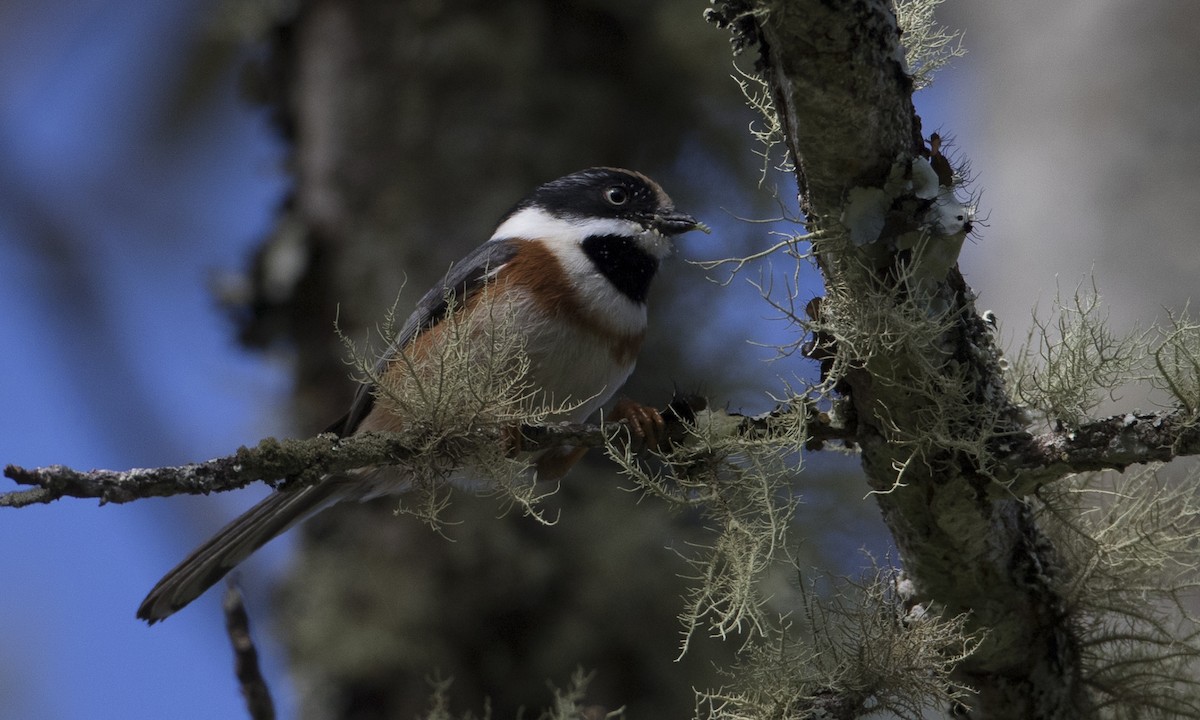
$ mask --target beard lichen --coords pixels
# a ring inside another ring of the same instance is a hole
[[[539,424],[568,411],[588,398],[549,399],[534,386],[530,376],[531,362],[526,349],[526,335],[520,331],[516,307],[503,303],[482,303],[492,312],[456,312],[459,300],[447,290],[445,316],[435,325],[422,331],[421,341],[398,347],[393,344],[382,354],[361,349],[343,335],[359,380],[372,388],[376,405],[385,409],[392,421],[389,428],[402,434],[413,453],[393,466],[370,471],[382,482],[407,491],[398,502],[397,511],[413,515],[438,530],[454,485],[497,494],[504,506],[517,508],[541,522],[552,522],[538,508],[538,502],[555,490],[533,483],[529,459],[519,452],[518,428],[524,424]],[[399,333],[394,306],[377,333],[389,341]]]

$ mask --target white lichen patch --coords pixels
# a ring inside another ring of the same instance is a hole
[[[924,158],[917,158],[912,161],[911,168],[912,177],[911,184],[911,191],[916,197],[924,199],[933,199],[941,193],[942,189],[939,185],[938,177],[930,162]]]
[[[847,203],[843,209],[841,222],[847,228],[852,244],[858,248],[879,240],[886,221],[886,215],[891,199],[883,189],[872,187],[858,187],[850,189]]]

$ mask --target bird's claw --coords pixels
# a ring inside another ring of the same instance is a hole
[[[643,443],[647,449],[657,450],[661,448],[666,437],[666,423],[658,410],[650,406],[640,404],[628,398],[621,397],[607,415],[607,420],[611,422],[626,421],[634,438]]]

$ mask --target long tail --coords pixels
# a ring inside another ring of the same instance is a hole
[[[196,549],[177,566],[165,575],[149,593],[138,609],[137,617],[151,624],[164,619],[193,601],[259,548],[300,521],[335,501],[346,489],[346,484],[332,479],[327,479],[321,483],[289,492],[274,492],[233,521]]]

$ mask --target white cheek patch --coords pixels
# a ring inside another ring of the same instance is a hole
[[[562,243],[570,243],[577,244],[590,235],[614,235],[635,236],[643,231],[640,225],[630,221],[615,219],[573,219],[557,217],[538,207],[527,207],[510,216],[495,231],[490,239],[495,240],[518,238],[544,240],[551,244]]]
[[[492,241],[517,238],[524,239],[543,238],[571,232],[571,225],[537,208],[525,208],[510,216],[497,227],[490,239]]]
[[[518,238],[543,241],[550,247],[568,245],[577,246],[590,236],[614,235],[633,238],[645,252],[660,260],[671,254],[673,248],[670,239],[633,221],[613,218],[565,218],[557,217],[538,207],[527,207],[510,216],[495,230],[490,241]]]

